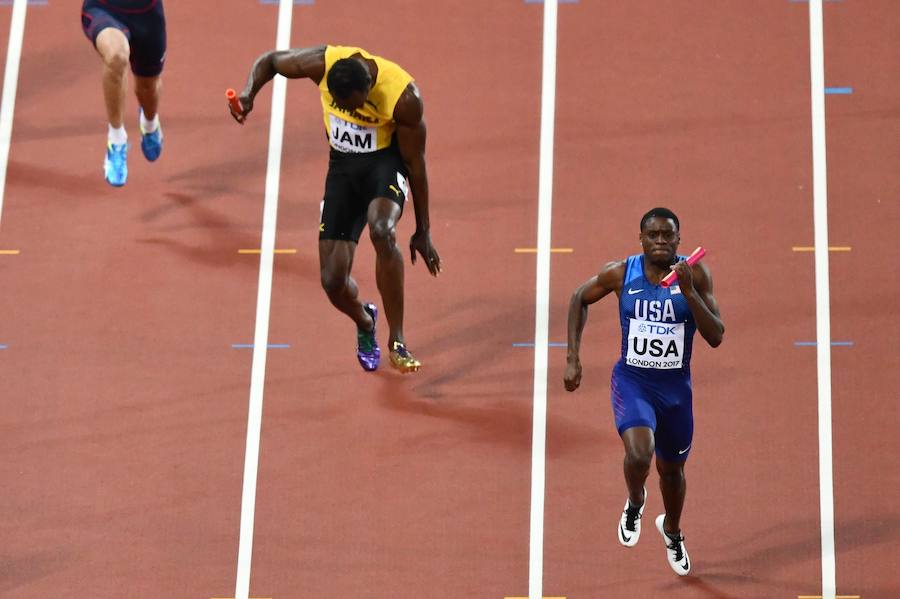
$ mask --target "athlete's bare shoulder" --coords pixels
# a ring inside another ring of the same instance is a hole
[[[602,267],[597,276],[598,283],[610,290],[618,293],[621,289],[624,280],[626,268],[626,260],[612,261],[607,263]]]
[[[604,265],[597,274],[591,277],[580,289],[583,299],[588,303],[594,303],[611,292],[620,293],[624,281],[625,263],[613,261]]]
[[[325,57],[327,46],[322,45],[313,47],[298,49],[295,59],[300,67],[308,76],[312,80],[318,85],[324,76],[326,63]]]
[[[395,122],[401,125],[412,127],[418,126],[423,120],[424,107],[420,92],[414,82],[410,82],[402,93],[395,106],[393,116]]]
[[[318,85],[325,74],[325,56],[326,46],[314,46],[316,47],[296,48],[279,51],[273,51],[264,55],[262,59],[269,58],[276,73],[288,78],[296,79],[301,78],[307,78],[313,81]]]

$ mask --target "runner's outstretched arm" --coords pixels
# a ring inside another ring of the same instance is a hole
[[[317,47],[271,51],[263,54],[256,60],[251,68],[245,88],[238,97],[243,111],[237,112],[230,106],[231,113],[237,122],[243,124],[252,109],[255,96],[263,86],[278,74],[290,79],[308,78],[318,84],[324,75],[325,67],[325,45]]]

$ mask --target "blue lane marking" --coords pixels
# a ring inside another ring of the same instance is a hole
[[[267,347],[269,349],[283,349],[290,348],[290,344],[268,344]],[[254,344],[232,344],[233,349],[250,349],[254,348]]]
[[[26,4],[30,6],[47,6],[49,0],[28,0]],[[15,0],[0,0],[0,5],[5,6],[12,6]]]
[[[531,348],[535,347],[535,342],[528,342],[526,343],[512,343],[512,347],[527,347]],[[549,342],[547,347],[567,347],[567,343]]]
[[[293,5],[314,5],[314,0],[293,0]],[[280,2],[280,0],[258,0],[260,4],[267,5],[278,5]]]
[[[8,349],[8,346],[3,344],[0,344],[0,350],[7,349]]]
[[[793,345],[800,347],[813,347],[817,346],[817,341],[795,341]],[[839,346],[850,347],[854,346],[854,341],[832,341],[830,346]]]
[[[825,94],[829,94],[848,95],[853,93],[853,87],[827,87],[823,89]]]

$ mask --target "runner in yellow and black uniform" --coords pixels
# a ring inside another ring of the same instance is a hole
[[[412,77],[398,65],[356,47],[322,46],[313,48],[266,52],[254,62],[246,87],[240,95],[241,111],[230,109],[234,118],[242,124],[252,109],[254,98],[262,86],[277,74],[290,78],[307,78],[319,85],[327,137],[331,148],[320,227],[319,252],[323,287],[334,306],[354,320],[357,326],[357,357],[364,370],[376,370],[381,356],[376,337],[377,306],[359,301],[357,285],[350,275],[354,252],[363,228],[368,224],[376,255],[376,276],[390,330],[389,341],[391,365],[403,372],[414,372],[421,366],[406,347],[403,331],[403,258],[396,242],[396,226],[409,190],[412,194],[417,228],[409,243],[413,264],[419,252],[434,277],[441,271],[440,258],[430,239],[428,184],[424,155],[426,134],[421,97]]]

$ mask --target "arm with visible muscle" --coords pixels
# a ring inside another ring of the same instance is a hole
[[[598,301],[612,292],[620,293],[625,271],[625,261],[609,263],[597,274],[584,283],[574,292],[570,300],[568,315],[568,324],[567,365],[564,381],[566,390],[571,392],[577,389],[581,383],[582,371],[579,352],[582,334],[587,318],[588,306]]]
[[[671,267],[678,275],[678,281],[681,291],[687,302],[696,323],[697,329],[711,347],[717,347],[722,343],[724,332],[724,324],[720,316],[718,304],[713,294],[711,273],[703,263],[699,263],[690,268],[684,260]]]
[[[242,125],[252,110],[255,96],[264,85],[278,75],[293,79],[300,78],[308,78],[318,84],[324,75],[325,67],[325,46],[316,47],[269,51],[259,56],[251,68],[245,88],[238,97],[242,108],[242,112],[237,112],[230,106],[231,114]]]
[[[411,82],[401,96],[394,109],[394,116],[398,146],[402,157],[408,169],[416,222],[416,230],[410,241],[411,260],[415,265],[417,253],[421,254],[430,273],[435,277],[441,270],[440,258],[430,239],[429,193],[427,171],[425,159],[426,127],[423,117],[424,107],[417,87]]]

